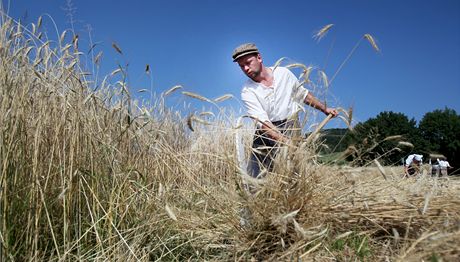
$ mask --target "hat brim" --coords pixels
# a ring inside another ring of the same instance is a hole
[[[260,52],[256,50],[249,50],[251,51],[247,51],[237,55],[233,60],[233,62],[235,62],[239,59],[247,55],[254,54],[256,54]]]

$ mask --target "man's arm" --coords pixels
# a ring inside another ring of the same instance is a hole
[[[270,121],[266,121],[262,123],[262,127],[261,128],[266,135],[270,138],[276,141],[283,143],[288,143],[289,139],[285,136],[278,130],[276,126],[274,126]]]
[[[338,115],[338,111],[334,108],[329,108],[317,99],[309,92],[305,98],[304,103],[314,108],[319,110],[325,114],[327,115],[332,114],[333,116],[334,117]]]
[[[405,175],[409,175],[408,170],[408,166],[404,165],[404,173]]]

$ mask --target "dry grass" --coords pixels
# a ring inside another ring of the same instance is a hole
[[[257,192],[249,195],[243,185],[236,157],[234,135],[240,130],[244,131],[241,139],[249,143],[250,125],[232,126],[233,118],[220,110],[216,116],[203,112],[202,118],[194,117],[193,132],[189,131],[183,113],[165,106],[164,97],[182,87],[173,87],[157,100],[146,105],[131,98],[122,68],[99,83],[81,66],[83,57],[78,49],[78,37],[73,37],[71,45],[43,40],[38,25],[23,28],[4,16],[0,28],[0,184],[0,234],[2,259],[52,261],[99,260],[153,261],[168,260],[234,260],[238,261],[257,260],[387,260],[416,261],[437,257],[452,261],[460,255],[458,244],[460,240],[460,183],[457,179],[439,180],[425,176],[415,179],[402,179],[399,170],[381,167],[353,168],[318,165],[315,152],[317,146],[314,139],[308,142],[301,140],[281,150],[274,172],[254,182]],[[240,226],[241,210],[246,210],[251,217],[249,226]],[[184,95],[216,105],[213,100],[184,90]],[[214,100],[223,101],[227,96]]]

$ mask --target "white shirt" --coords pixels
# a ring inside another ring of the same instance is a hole
[[[274,81],[272,86],[268,87],[262,84],[249,79],[243,86],[241,97],[249,115],[263,122],[268,121],[277,121],[287,119],[303,108],[303,103],[309,91],[302,86],[301,87],[298,80],[290,70],[284,67],[277,67],[273,72]],[[271,66],[270,69],[274,70]]]
[[[410,154],[406,160],[405,164],[406,166],[410,166],[413,161],[415,156],[420,156],[418,157],[422,158],[422,155],[420,155],[412,154],[411,156]],[[420,166],[422,163],[422,159],[420,162]]]
[[[446,169],[444,168],[451,167],[448,161],[439,160],[438,163],[440,167]]]

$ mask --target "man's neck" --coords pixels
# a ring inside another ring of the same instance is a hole
[[[270,87],[273,85],[273,74],[271,69],[264,66],[263,66],[260,74],[258,78],[253,81],[255,81],[265,86]]]

